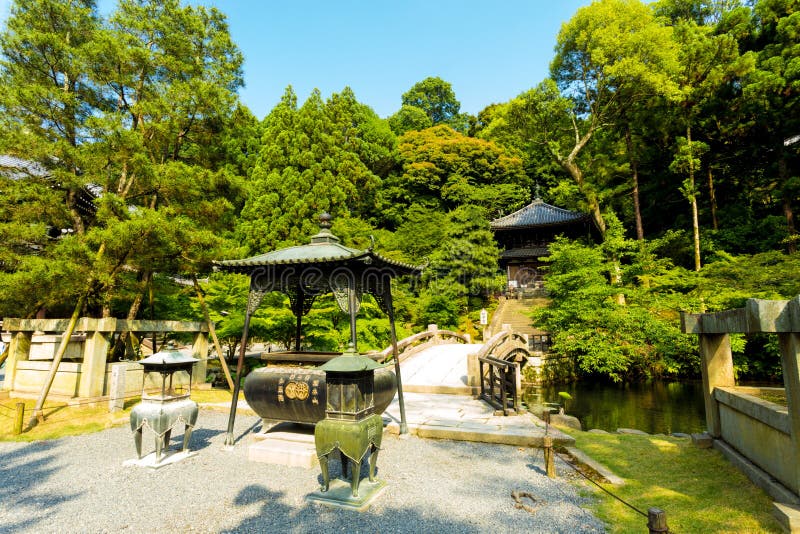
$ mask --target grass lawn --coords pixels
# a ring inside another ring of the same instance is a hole
[[[772,499],[754,485],[716,450],[695,448],[689,439],[666,437],[610,434],[606,435],[563,429],[575,438],[577,447],[624,479],[625,485],[617,487],[602,485],[646,514],[649,507],[655,507],[665,510],[671,533],[752,533],[781,532],[779,524],[772,516]],[[609,532],[646,532],[647,519],[587,482],[588,487],[593,488],[598,499],[592,511],[608,525]]]
[[[44,408],[45,420],[19,435],[14,435],[13,430],[16,412],[16,404],[22,401],[25,405],[23,427],[27,426],[36,403],[35,399],[21,399],[11,398],[0,400],[0,441],[30,441],[60,438],[64,436],[96,432],[112,426],[128,423],[131,410],[141,399],[137,396],[125,401],[125,410],[110,414],[106,402],[96,406],[68,406],[64,403],[46,402]],[[192,391],[192,398],[200,404],[231,403],[231,393],[227,390],[198,390]],[[245,398],[240,393],[240,399]]]

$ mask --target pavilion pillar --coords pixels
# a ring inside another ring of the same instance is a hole
[[[401,369],[399,358],[399,352],[398,348],[392,297],[391,292],[390,286],[384,296],[386,306],[390,323],[390,332],[397,385],[398,401],[401,419],[399,427],[399,431],[400,435],[408,433],[404,401],[404,397],[402,384]]]

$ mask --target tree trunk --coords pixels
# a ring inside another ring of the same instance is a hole
[[[699,220],[697,202],[695,190],[695,175],[692,151],[691,125],[687,126],[687,144],[689,152],[689,157],[688,161],[689,167],[690,196],[690,200],[692,215],[695,271],[699,272],[701,269],[700,242]]]
[[[708,175],[708,185],[709,191],[711,212],[712,218],[712,227],[715,231],[718,230],[717,209],[716,199],[713,178],[712,168],[710,162],[707,169]]]
[[[786,219],[787,229],[787,252],[791,254],[795,253],[797,245],[795,241],[797,237],[797,231],[795,225],[792,204],[792,193],[786,185],[788,178],[788,168],[785,153],[782,153],[779,159],[778,164],[779,179],[781,184],[783,184],[782,193],[782,207]]]
[[[638,176],[638,162],[634,150],[630,130],[630,126],[626,125],[625,137],[627,149],[632,175],[632,190],[636,231],[637,240],[641,242],[644,240],[643,226],[640,207],[639,185]]]
[[[137,293],[135,298],[130,307],[127,316],[127,321],[132,321],[136,319],[143,300],[145,291],[146,291],[152,276],[152,271],[147,270],[143,274],[140,289]],[[130,331],[125,331],[120,334],[112,352],[116,357],[121,351],[124,355],[125,346],[130,335]]]
[[[204,318],[208,326],[216,350],[219,357],[221,366],[225,375],[227,382],[232,392],[234,389],[234,384],[223,352],[216,334],[213,322],[211,321],[207,306],[197,279],[196,275],[192,274],[192,278],[194,287],[203,312]]]
[[[585,183],[581,169],[572,160],[562,160],[560,162],[563,168],[568,171],[575,181],[579,189],[586,199],[595,222],[603,238],[605,238],[607,227],[601,212],[599,204],[595,195],[586,190]]]

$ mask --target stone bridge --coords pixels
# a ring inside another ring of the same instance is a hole
[[[541,365],[541,358],[537,358],[528,351],[528,336],[516,332],[507,327],[491,337],[484,343],[472,343],[470,336],[447,330],[440,330],[437,325],[431,324],[426,331],[413,335],[398,342],[398,351],[402,372],[403,388],[406,392],[466,395],[478,395],[480,387],[479,359],[489,357],[509,362],[516,367],[517,391],[521,391],[519,382],[522,368],[528,365]],[[393,348],[389,347],[380,353],[384,360],[391,356]]]

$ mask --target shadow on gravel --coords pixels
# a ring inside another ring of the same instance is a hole
[[[80,493],[66,493],[56,494],[49,491],[45,493],[38,491],[38,484],[46,480],[60,468],[54,464],[59,457],[52,442],[40,441],[31,443],[14,451],[2,454],[3,461],[0,466],[0,509],[6,517],[13,513],[27,516],[18,522],[0,525],[0,531],[12,533],[17,531],[36,530],[35,526],[48,514],[50,509],[78,497]]]
[[[222,430],[218,430],[203,428],[199,429],[195,429],[192,433],[189,445],[190,450],[197,451],[210,447],[212,438],[224,433]],[[177,447],[179,450],[182,445],[184,436],[183,432],[176,436],[172,436],[171,441],[173,448]]]
[[[237,506],[250,506],[262,502],[260,510],[251,517],[244,520],[233,528],[221,530],[226,533],[245,532],[312,532],[316,533],[361,531],[374,532],[400,532],[417,533],[422,532],[475,533],[480,532],[474,525],[451,518],[435,517],[426,517],[423,511],[415,509],[385,508],[379,514],[372,510],[361,513],[308,503],[298,507],[293,507],[281,502],[285,494],[281,492],[275,492],[259,485],[250,485],[240,491],[233,504]]]

